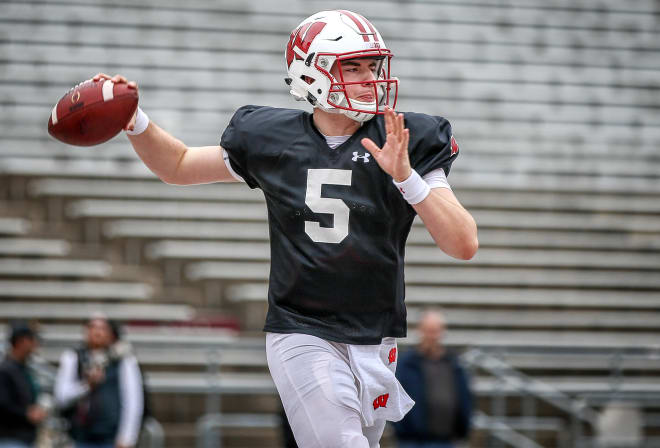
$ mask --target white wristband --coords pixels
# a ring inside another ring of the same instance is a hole
[[[427,182],[413,169],[410,176],[405,180],[401,182],[397,182],[393,179],[394,184],[402,194],[404,198],[409,204],[414,205],[419,203],[425,199],[429,194],[431,189]]]
[[[149,118],[146,113],[145,114],[139,106],[137,112],[136,119],[133,130],[126,130],[126,134],[134,136],[143,133],[147,129],[149,122]]]

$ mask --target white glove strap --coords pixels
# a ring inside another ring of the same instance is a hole
[[[149,118],[146,113],[145,114],[139,106],[137,112],[136,120],[134,126],[134,131],[126,130],[126,133],[133,136],[138,135],[144,132],[148,126],[149,122]]]
[[[410,176],[405,180],[401,182],[397,182],[393,180],[394,185],[397,187],[402,194],[404,198],[409,204],[414,205],[419,203],[425,199],[430,193],[431,189],[427,182],[413,169]]]

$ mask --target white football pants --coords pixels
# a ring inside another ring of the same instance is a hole
[[[385,427],[385,420],[377,420],[373,426],[363,427],[361,421],[361,406],[355,376],[350,368],[346,344],[331,342],[311,335],[267,333],[266,340],[266,350],[268,366],[283,404],[289,422],[299,448],[380,448],[379,442]]]

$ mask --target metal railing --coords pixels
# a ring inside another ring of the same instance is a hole
[[[221,448],[222,444],[221,439],[221,428],[223,424],[223,416],[219,413],[215,413],[211,414],[206,414],[199,419],[196,426],[196,448]]]
[[[585,401],[573,398],[551,385],[535,379],[517,370],[499,358],[487,353],[481,349],[473,348],[464,353],[461,357],[462,361],[473,370],[478,368],[491,374],[499,381],[494,397],[491,402],[493,419],[501,424],[501,416],[506,415],[506,401],[507,390],[512,390],[521,394],[522,402],[523,419],[531,423],[536,419],[536,407],[535,400],[540,400],[564,412],[569,416],[571,423],[570,437],[573,442],[583,439],[583,424],[588,424],[591,429],[595,428],[599,413],[595,410],[589,407]],[[491,430],[491,434],[510,434],[505,441],[501,436],[499,439],[516,447],[531,447],[530,441],[536,433],[532,424],[529,429],[525,431],[529,436],[528,440],[521,438],[518,433],[514,436],[513,432],[504,429],[498,430]],[[559,445],[566,446],[567,442],[565,433],[560,426],[556,432]]]
[[[162,426],[154,417],[149,417],[145,419],[142,428],[138,448],[163,448],[165,441],[165,434]]]
[[[503,442],[515,448],[541,448],[543,447],[530,438],[516,431],[499,418],[494,418],[481,411],[476,411],[474,417],[474,426],[477,428],[488,431],[493,436]]]

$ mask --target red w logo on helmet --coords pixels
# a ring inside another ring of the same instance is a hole
[[[286,54],[287,66],[290,66],[294,59],[304,59],[294,51],[295,47],[299,48],[303,53],[307,53],[314,39],[321,31],[325,27],[326,23],[322,22],[316,22],[314,23],[310,22],[301,26],[292,32],[286,49]]]

